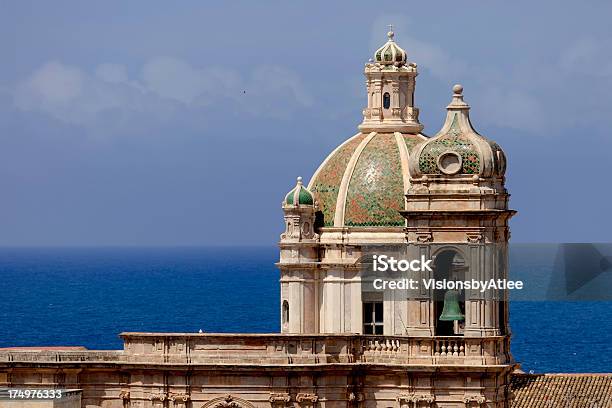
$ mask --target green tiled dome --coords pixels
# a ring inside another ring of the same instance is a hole
[[[302,177],[297,177],[297,186],[287,194],[285,198],[285,204],[292,205],[314,205],[314,201],[313,194],[304,187],[302,181]]]
[[[456,84],[453,88],[453,100],[447,107],[447,118],[441,130],[426,143],[416,149],[410,165],[411,175],[416,178],[426,175],[489,177],[503,177],[506,169],[506,158],[501,148],[493,141],[479,134],[472,126],[469,116],[469,105],[463,100],[463,87]]]
[[[360,134],[360,133],[345,142],[332,152],[315,173],[309,184],[309,188],[312,192],[322,213],[324,226],[377,227],[404,226],[404,219],[399,212],[405,209],[405,195],[408,185],[408,158],[413,147],[427,138],[419,134],[381,133]]]

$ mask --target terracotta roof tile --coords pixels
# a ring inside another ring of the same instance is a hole
[[[513,374],[511,386],[514,395],[513,408],[612,408],[612,374]]]

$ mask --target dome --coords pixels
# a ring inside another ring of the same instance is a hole
[[[503,177],[506,167],[506,158],[501,148],[494,142],[477,133],[472,127],[469,117],[469,105],[463,101],[463,87],[456,84],[453,88],[453,100],[447,107],[447,117],[442,129],[425,143],[416,148],[410,164],[410,173],[412,177],[417,178],[426,175],[476,175],[482,177]]]
[[[394,35],[393,31],[389,31],[387,35],[389,40],[381,47],[376,51],[374,57],[374,61],[379,63],[383,65],[404,65],[407,60],[407,56],[405,51],[394,42]]]
[[[323,225],[339,227],[346,226],[403,226],[405,221],[399,212],[405,209],[405,193],[409,184],[408,161],[411,149],[427,138],[420,134],[382,133],[373,132],[368,134],[360,133],[344,142],[327,157],[314,174],[308,186],[312,192],[323,216]]]
[[[314,200],[313,195],[308,189],[303,186],[302,177],[298,177],[296,187],[289,192],[285,197],[284,204],[289,205],[294,205],[298,206],[303,205],[314,205]]]

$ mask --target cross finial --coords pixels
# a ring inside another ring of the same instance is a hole
[[[393,24],[390,24],[388,25],[389,29],[389,33],[388,31],[387,35],[389,39],[389,40],[393,40],[394,35],[393,28]]]

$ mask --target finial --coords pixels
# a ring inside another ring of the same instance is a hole
[[[393,28],[393,24],[390,24],[388,25],[389,29],[389,33],[388,31],[387,35],[390,41],[393,41],[394,35]]]
[[[302,181],[302,177],[300,176],[298,177],[297,178],[297,183],[298,185],[302,185],[303,184]]]
[[[460,84],[456,84],[452,87],[453,95],[452,100],[450,104],[447,108],[452,108],[469,109],[469,105],[464,101],[463,92],[464,87]]]

